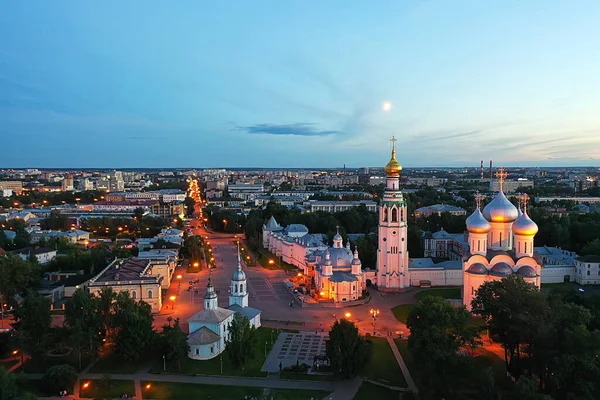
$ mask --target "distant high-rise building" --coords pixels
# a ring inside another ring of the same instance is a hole
[[[62,191],[73,191],[74,189],[74,181],[73,176],[74,175],[70,174],[63,179],[62,184]]]
[[[118,171],[113,171],[109,178],[109,187],[110,191],[115,191],[119,192],[124,190],[125,186],[124,187],[124,182],[122,172]]]

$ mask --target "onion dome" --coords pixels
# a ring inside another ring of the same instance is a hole
[[[515,221],[518,217],[518,211],[516,207],[508,200],[502,191],[500,191],[491,202],[486,205],[483,210],[483,215],[488,221],[493,222],[502,222],[506,223]]]
[[[358,257],[358,251],[355,249],[353,256],[352,265],[362,265],[360,259]]]
[[[526,278],[533,278],[537,277],[537,273],[536,273],[535,269],[530,266],[522,266],[517,270],[516,274],[521,277]]]
[[[238,242],[238,253],[237,255],[238,259],[238,263],[237,268],[233,275],[231,280],[234,281],[245,281],[246,279],[246,274],[242,271],[239,244]]]
[[[392,149],[391,158],[390,160],[385,167],[385,171],[388,177],[399,177],[402,170],[402,166],[400,164],[396,159],[396,157],[395,144],[394,144]],[[392,139],[392,143],[395,143],[395,139]]]
[[[489,222],[485,219],[480,210],[478,206],[475,211],[466,219],[466,224],[467,230],[471,233],[487,233],[491,230],[491,226]]]
[[[490,272],[490,275],[499,276],[503,276],[503,277],[512,275],[513,273],[511,266],[505,263],[501,262],[499,262],[493,266]]]
[[[205,298],[203,299],[213,299],[217,298],[217,295],[215,291],[214,290],[214,286],[213,286],[211,277],[209,277],[208,280],[207,290],[203,297]]]
[[[327,249],[325,253],[325,258],[324,265],[331,266],[332,264],[331,258],[330,255],[329,249]]]
[[[473,274],[482,275],[487,275],[488,271],[486,267],[481,263],[473,263],[466,272]]]
[[[525,212],[513,223],[512,230],[515,235],[534,236],[538,231],[538,227],[536,223],[528,216],[527,212]]]

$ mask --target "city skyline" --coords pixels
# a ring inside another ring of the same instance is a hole
[[[594,37],[600,37],[600,4],[588,0],[576,3],[534,1],[501,3],[420,1],[371,3],[332,1],[307,7],[301,2],[264,2],[215,4],[181,3],[179,8],[150,2],[104,3],[101,8],[73,1],[53,4],[38,2],[8,4],[0,18],[0,138],[8,150],[0,159],[0,167],[75,168],[200,168],[223,167],[308,168],[381,167],[389,155],[389,136],[398,136],[398,159],[404,167],[478,167],[480,160],[506,166],[600,166],[600,85],[595,74],[600,68],[600,57]]]

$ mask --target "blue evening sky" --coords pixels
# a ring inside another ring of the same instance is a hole
[[[477,166],[481,159],[500,165],[600,165],[600,0],[409,0],[375,1],[352,0],[192,1],[31,1],[4,1],[0,13],[0,167],[299,167],[378,166],[388,162],[391,135],[397,135],[399,161],[405,166]],[[381,110],[386,100],[392,104],[390,112]]]

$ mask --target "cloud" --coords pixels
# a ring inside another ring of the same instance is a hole
[[[327,136],[341,134],[341,131],[329,130],[318,130],[315,123],[275,124],[270,124],[266,123],[264,124],[260,124],[248,126],[238,126],[238,129],[250,134],[284,135],[289,135],[311,137]]]

